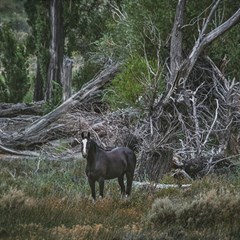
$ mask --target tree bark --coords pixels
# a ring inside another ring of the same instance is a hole
[[[73,62],[70,58],[66,57],[64,59],[63,65],[63,69],[61,81],[63,86],[63,101],[66,101],[70,96],[71,98],[72,86],[72,66]]]
[[[64,36],[63,27],[63,9],[62,0],[51,0],[50,9],[50,16],[51,34],[50,53],[50,61],[48,69],[48,77],[46,86],[45,99],[46,101],[50,101],[55,97],[56,91],[54,93],[54,89],[53,82],[54,82],[61,86],[61,77],[63,61]]]
[[[179,0],[176,11],[175,19],[174,24],[172,31],[171,37],[170,60],[170,76],[174,76],[178,70],[182,62],[182,40],[183,36],[182,29],[184,16],[184,12],[186,1],[187,0]],[[170,78],[168,82],[168,84],[172,84],[172,83],[174,79]]]
[[[34,88],[34,92],[33,101],[40,101],[44,100],[44,93],[43,89],[44,87],[44,83],[43,79],[41,75],[40,65],[38,61],[37,62],[37,69],[35,81]]]

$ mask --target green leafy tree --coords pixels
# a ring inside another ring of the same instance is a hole
[[[108,21],[108,29],[101,39],[97,41],[99,49],[99,54],[105,56],[109,56],[114,60],[120,60],[124,62],[123,70],[113,81],[107,90],[104,99],[108,101],[113,108],[134,106],[146,111],[150,114],[154,102],[159,95],[163,92],[165,84],[164,79],[163,63],[162,59],[166,59],[168,55],[168,48],[167,44],[169,36],[169,31],[174,15],[174,3],[169,1],[135,0],[133,1],[125,1],[120,5],[112,5],[113,19]]]
[[[75,54],[82,56],[84,65],[80,70],[80,72],[75,74],[73,86],[79,89],[83,83],[91,79],[99,69],[102,63],[101,60],[92,60],[92,52],[96,51],[96,46],[94,42],[101,37],[103,32],[106,27],[105,20],[110,17],[109,5],[104,1],[69,1],[63,0],[63,14],[64,34],[64,55],[71,57]],[[50,56],[49,49],[51,37],[49,12],[50,6],[50,2],[41,0],[37,1],[31,0],[27,0],[25,4],[25,10],[28,16],[28,23],[32,28],[28,43],[28,51],[37,56],[37,73],[35,79],[35,83],[34,100],[40,100],[44,99],[50,85],[52,85],[53,93],[53,102],[59,102],[59,90],[61,83],[58,79],[54,78],[54,83],[51,84],[46,82],[49,76]]]
[[[174,18],[175,2],[177,1],[171,1],[135,0],[131,1],[125,0],[118,4],[113,4],[111,9],[113,18],[107,22],[107,29],[102,38],[97,41],[99,49],[99,53],[104,56],[112,57],[112,59],[118,59],[123,60],[128,59],[130,55],[134,56],[136,54],[142,56],[144,55],[143,48],[143,42],[147,52],[152,58],[156,57],[156,48],[149,37],[152,31],[159,30],[159,36],[162,42],[161,54],[163,58],[167,56],[167,45],[170,34],[170,30],[172,26],[172,22]]]
[[[28,17],[28,23],[31,28],[31,33],[28,37],[28,41],[27,48],[29,52],[37,57],[37,69],[35,78],[34,83],[34,100],[39,101],[44,99],[44,94],[46,85],[46,81],[48,72],[49,58],[49,54],[50,32],[50,28],[48,15],[49,11],[49,3],[44,1],[39,1],[37,2],[33,0],[27,0],[24,6]]]
[[[9,26],[5,25],[0,29],[0,49],[1,53],[0,58],[3,70],[2,71],[2,80],[1,87],[3,92],[4,99],[0,99],[3,101],[16,103],[22,101],[29,88],[29,84],[27,60],[27,54],[26,49],[23,44],[18,42],[13,32]],[[7,89],[4,88],[7,87]]]
[[[101,57],[104,55],[97,54],[98,50],[97,41],[102,37],[104,33],[107,29],[107,23],[111,17],[111,7],[108,1],[103,0],[97,1],[93,0],[73,1],[69,1],[64,0],[64,18],[65,40],[65,54],[70,57],[78,55],[81,55],[82,59],[79,69],[74,75],[73,80],[73,84],[77,90],[85,83],[91,79],[101,68],[108,58],[108,56]]]
[[[7,85],[6,84],[4,79],[2,75],[0,75],[0,102],[7,102],[7,101],[9,94],[9,90]]]

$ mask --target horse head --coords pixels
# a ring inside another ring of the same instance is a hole
[[[82,156],[85,158],[87,158],[90,147],[90,132],[87,133],[87,137],[84,133],[83,131],[81,135],[82,137],[82,143],[81,148]]]

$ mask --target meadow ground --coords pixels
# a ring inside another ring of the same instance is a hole
[[[175,188],[158,190],[150,189],[133,189],[132,197],[126,200],[120,198],[119,188],[116,180],[107,181],[105,185],[105,198],[93,204],[90,194],[90,190],[84,173],[85,161],[50,161],[46,159],[36,160],[23,160],[0,161],[0,239],[102,239],[126,240],[131,239],[218,239],[240,239],[240,174],[216,176],[208,176],[200,180],[195,180],[189,189]],[[174,181],[171,177],[165,177],[161,182],[170,183]]]

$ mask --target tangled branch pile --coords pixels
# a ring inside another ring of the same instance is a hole
[[[240,115],[239,111],[240,103],[240,83],[230,79],[226,79],[215,65],[208,57],[204,64],[204,68],[199,66],[197,71],[201,71],[205,76],[205,82],[199,82],[199,80],[188,82],[184,89],[179,88],[175,90],[166,104],[158,105],[154,114],[144,126],[141,131],[142,147],[140,165],[141,172],[146,172],[154,181],[160,177],[174,165],[178,168],[182,169],[192,178],[205,175],[217,171],[228,170],[232,170],[235,166],[231,160],[239,156],[239,137]]]

